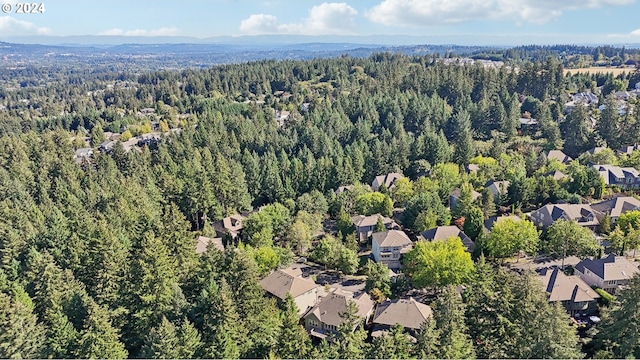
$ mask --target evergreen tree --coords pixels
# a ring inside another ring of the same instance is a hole
[[[463,226],[463,230],[465,234],[475,241],[480,235],[484,228],[484,217],[482,209],[476,206],[471,206],[465,215],[465,221]]]
[[[467,326],[465,323],[465,306],[456,290],[453,286],[447,286],[437,300],[434,306],[434,318],[440,336],[439,341],[438,358],[445,359],[470,359],[475,357],[475,353],[473,345],[469,336]]]
[[[119,331],[113,327],[107,310],[90,300],[87,306],[87,314],[79,340],[78,347],[75,357],[82,358],[97,358],[122,359],[127,358],[128,353],[120,339]]]
[[[426,359],[438,359],[438,353],[440,344],[439,340],[440,336],[436,323],[433,317],[429,317],[423,323],[417,334],[414,354],[417,358]]]
[[[452,122],[452,126],[454,133],[454,138],[453,136],[455,147],[454,157],[454,162],[460,165],[467,165],[472,157],[475,156],[475,146],[473,140],[469,114],[466,111],[462,110],[455,115]]]
[[[36,316],[33,312],[33,304],[27,294],[20,288],[16,285],[13,292],[18,294],[13,296],[0,291],[0,357],[5,358],[38,358],[42,357],[43,344],[45,343],[45,329],[39,324]]]
[[[350,300],[347,305],[345,312],[339,314],[342,320],[341,324],[339,325],[337,334],[335,336],[335,344],[337,352],[342,358],[351,359],[358,359],[364,357],[366,333],[362,327],[362,319],[359,318],[358,313],[358,308],[355,302]]]
[[[299,323],[299,314],[298,309],[291,295],[287,294],[282,306],[283,309],[281,315],[282,319],[282,323],[279,337],[275,352],[278,357],[284,359],[305,358],[309,352],[311,347],[311,343],[306,331]]]

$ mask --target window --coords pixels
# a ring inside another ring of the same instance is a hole
[[[617,280],[616,282],[616,280],[611,280],[606,282],[608,286],[609,285],[616,285]]]
[[[316,320],[311,318],[307,320],[309,321],[308,322],[309,326],[316,327],[318,327],[318,324]]]

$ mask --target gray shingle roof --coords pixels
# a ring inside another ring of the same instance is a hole
[[[378,305],[372,322],[376,324],[392,326],[399,324],[406,328],[413,329],[419,329],[425,320],[432,316],[433,312],[430,306],[420,303],[411,297],[407,299],[402,299],[388,300],[379,305]]]
[[[631,278],[636,273],[640,272],[637,266],[622,256],[616,256],[615,254],[611,254],[604,259],[585,259],[576,265],[575,268],[582,273],[585,274],[585,268],[589,269],[594,274],[605,281],[620,280],[625,280]]]

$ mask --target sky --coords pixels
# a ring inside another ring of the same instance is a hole
[[[556,44],[561,43],[584,44],[613,44],[640,43],[640,0],[349,0],[337,2],[305,0],[132,0],[87,1],[83,0],[46,0],[37,3],[44,5],[44,13],[19,14],[17,0],[1,0],[0,37],[43,35],[52,36],[114,35],[127,36],[184,36],[202,38],[221,36],[282,35],[331,36],[362,36],[399,35],[433,39],[432,43],[447,42],[489,44]]]

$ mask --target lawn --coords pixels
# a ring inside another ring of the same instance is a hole
[[[619,75],[626,72],[627,73],[633,72],[636,69],[630,68],[623,68],[601,67],[587,67],[589,68],[564,69],[565,74],[570,73],[570,74],[583,73],[595,74],[600,73],[611,73],[615,76]]]

